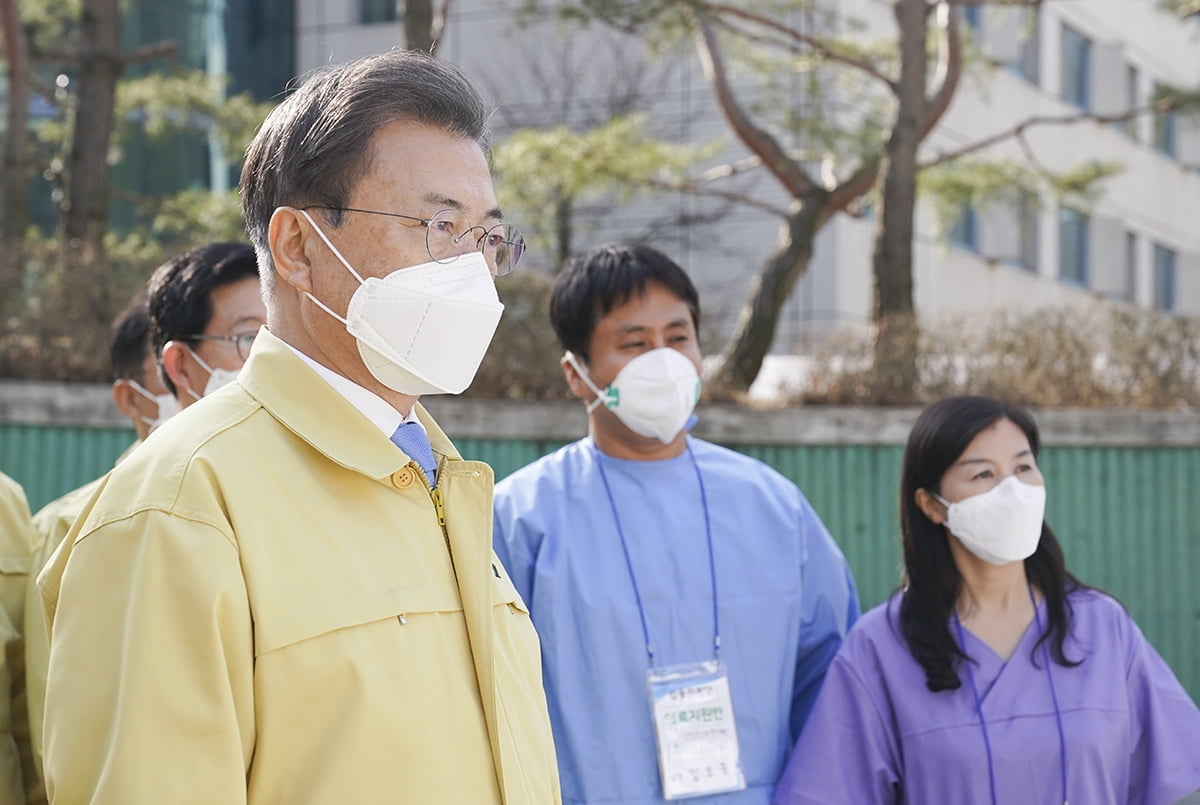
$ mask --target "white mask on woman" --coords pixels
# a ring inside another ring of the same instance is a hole
[[[605,390],[600,391],[571,351],[564,356],[577,371],[583,381],[598,397],[586,406],[589,414],[603,403],[631,430],[640,435],[657,439],[665,444],[670,443],[683,429],[692,413],[700,395],[701,382],[693,362],[677,350],[668,347],[651,350],[636,356],[625,364]]]
[[[409,395],[460,393],[470,385],[493,337],[504,307],[497,295],[494,280],[482,252],[472,251],[441,263],[435,261],[400,269],[382,278],[362,278],[336,248],[306,211],[300,210],[330,250],[360,283],[349,301],[345,319],[306,291],[308,298],[346,326],[347,331],[355,338],[364,364],[377,381],[392,390]]]
[[[947,507],[946,528],[974,555],[992,564],[1001,565],[1026,559],[1034,553],[1038,545],[1043,527],[1046,493],[1044,486],[1023,483],[1014,476],[1009,476],[988,491],[951,503],[936,495],[933,496]]]

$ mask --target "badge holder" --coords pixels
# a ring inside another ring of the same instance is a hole
[[[646,676],[658,752],[659,767],[664,799],[673,800],[743,790],[746,784],[741,762],[728,673],[723,662],[712,660],[697,663],[651,668]]]

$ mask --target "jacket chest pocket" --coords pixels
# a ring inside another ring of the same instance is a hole
[[[371,594],[359,593],[321,605],[298,601],[291,607],[279,606],[277,614],[264,616],[255,613],[255,653],[257,657],[329,634],[370,624],[390,622],[406,625],[423,616],[441,614],[461,617],[462,606],[454,587],[430,583],[391,589]]]
[[[492,602],[497,614],[502,614],[500,607],[507,609],[509,613],[529,617],[528,609],[515,587],[499,562],[493,558],[491,567],[492,581]]]
[[[492,590],[493,622],[499,648],[498,663],[503,666],[512,666],[518,677],[540,679],[540,645],[527,606],[501,566],[497,561],[493,566]]]

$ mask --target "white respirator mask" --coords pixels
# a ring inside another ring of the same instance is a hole
[[[667,347],[652,350],[638,355],[624,365],[610,384],[601,392],[572,352],[566,352],[565,357],[576,370],[585,384],[598,396],[587,405],[588,414],[603,405],[613,412],[622,423],[637,434],[668,444],[684,429],[700,397],[701,381],[693,362],[677,350]]]
[[[306,291],[308,298],[344,325],[357,342],[360,355],[368,371],[385,387],[406,395],[461,393],[470,385],[494,335],[504,308],[498,297],[493,276],[481,251],[472,251],[444,262],[433,261],[400,269],[381,278],[369,277],[364,281],[305,210],[300,210],[333,254],[360,284],[349,300],[345,319]]]
[[[1039,543],[1043,527],[1046,496],[1045,486],[1025,483],[1010,475],[990,490],[953,503],[947,502],[935,493],[934,497],[947,507],[947,516],[944,525],[972,554],[992,564],[1001,565],[1026,559],[1034,553]]]
[[[140,420],[149,427],[150,434],[168,419],[178,412],[178,403],[174,395],[168,392],[160,395],[154,395],[135,380],[126,377],[126,381],[136,393],[155,404],[157,408],[157,415],[154,419],[139,415]]]
[[[189,346],[184,343],[184,347],[202,367],[210,374],[202,395],[189,388],[185,390],[197,400],[208,396],[237,379],[241,369],[235,370],[220,368],[214,368],[210,366]]]

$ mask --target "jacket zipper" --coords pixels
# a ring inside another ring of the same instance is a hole
[[[446,527],[446,517],[444,503],[444,497],[440,488],[436,486],[431,486],[428,479],[420,465],[413,461],[412,466],[423,481],[430,494],[431,499],[434,505],[438,524],[441,529],[449,550],[449,539]],[[439,462],[437,471],[440,476],[444,470],[445,460],[443,459]]]
[[[435,507],[438,523],[444,533],[446,529],[446,519],[444,505],[444,499],[441,490],[436,487],[430,489],[430,496]]]

